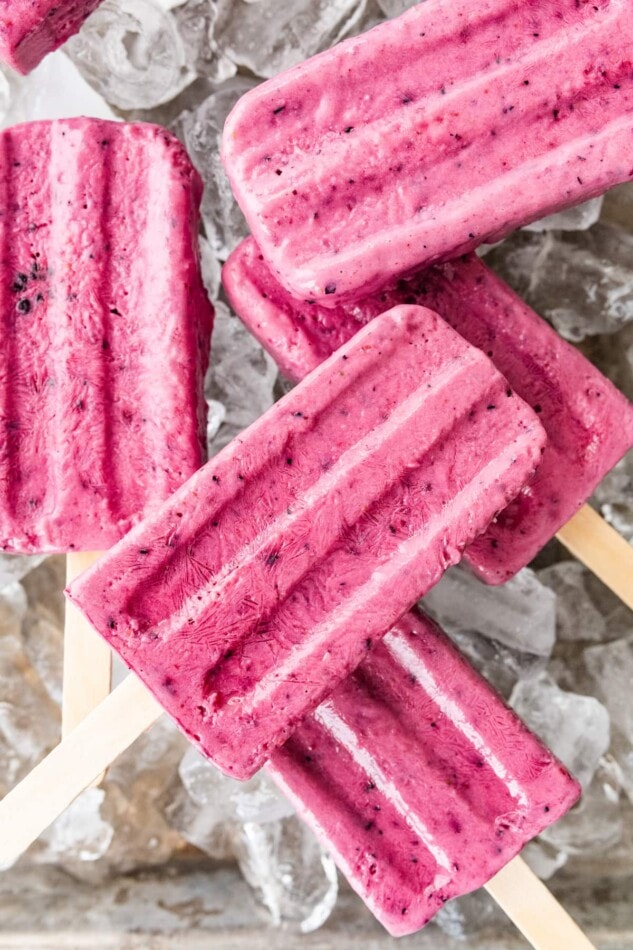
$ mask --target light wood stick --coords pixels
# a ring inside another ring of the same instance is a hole
[[[0,868],[10,866],[69,805],[86,788],[162,714],[162,708],[136,676],[128,675],[124,681],[70,733],[13,789],[0,802]]]
[[[629,608],[633,609],[633,547],[589,505],[585,505],[556,535],[559,541],[625,603]]]
[[[546,886],[531,870],[521,857],[517,857],[502,869],[485,887],[488,892],[536,950],[595,950],[594,946],[555,898]]]
[[[112,653],[111,648],[73,604],[67,600],[65,617],[62,710],[62,738],[69,734],[109,693],[111,688]],[[102,555],[98,552],[72,552],[67,554],[67,579],[68,583],[91,566]]]

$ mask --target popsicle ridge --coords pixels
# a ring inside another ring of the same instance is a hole
[[[557,1],[486,5],[434,0],[327,52],[251,91],[238,103],[224,127],[223,156],[233,189],[262,251],[284,285],[297,296],[321,299],[326,303],[377,288],[395,274],[466,251],[562,205],[581,201],[633,175],[629,153],[632,133],[633,97],[630,9],[620,0],[592,4]],[[545,62],[565,63],[564,81],[553,87]],[[390,80],[376,83],[376,62]],[[432,53],[444,41],[440,55]]]
[[[557,761],[494,694],[431,621],[418,611],[407,614],[364,661],[274,754],[268,768],[374,913],[394,936],[412,933],[424,925],[449,899],[481,886],[512,858],[530,838],[570,809],[580,790]]]
[[[250,776],[292,729],[371,648],[410,604],[460,558],[462,550],[517,493],[540,460],[544,437],[536,416],[512,392],[484,356],[468,346],[431,311],[403,305],[377,319],[221,453],[95,567],[71,586],[70,596],[141,677],[188,734],[222,769],[239,777]],[[388,354],[390,373],[383,373]]]
[[[2,133],[3,157],[1,172],[5,191],[11,199],[0,222],[4,269],[2,309],[7,346],[2,355],[6,412],[3,424],[10,434],[3,458],[1,543],[4,550],[60,551],[102,549],[113,543],[147,510],[156,505],[196,470],[204,459],[205,411],[202,389],[213,312],[198,274],[197,211],[202,185],[178,141],[159,128],[79,119],[15,127]],[[162,242],[170,242],[171,258],[167,267]],[[176,419],[172,407],[180,405],[184,411]],[[161,369],[160,387],[155,384],[158,365]]]

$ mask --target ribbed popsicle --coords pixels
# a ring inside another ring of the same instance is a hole
[[[223,135],[223,158],[234,192],[257,241],[277,277],[297,296],[332,303],[377,289],[394,276],[462,253],[540,217],[601,193],[614,184],[632,178],[633,112],[633,19],[629,0],[426,0],[399,17],[347,41],[279,75],[244,95],[228,118]]]
[[[401,936],[420,929],[448,900],[482,886],[522,849],[524,844],[565,813],[576,802],[581,789],[561,765],[458,653],[443,632],[417,610],[404,616],[356,670],[296,730],[283,747],[274,753],[267,768],[337,863],[349,882],[391,934]]]
[[[84,21],[99,5],[102,0],[0,0],[0,59],[19,72],[25,74],[34,69],[45,56],[56,49],[79,30]]]
[[[225,449],[70,588],[70,596],[197,745],[223,770],[241,779],[253,774],[292,730],[372,648],[376,640],[461,557],[461,551],[519,491],[540,461],[545,436],[536,415],[515,395],[489,361],[428,309],[404,306],[392,310],[370,324]]]
[[[583,505],[601,479],[633,445],[633,406],[581,353],[565,341],[476,257],[469,256],[427,269],[374,294],[333,308],[295,299],[274,279],[252,237],[238,247],[223,269],[223,283],[235,311],[290,378],[298,381],[387,307],[415,303],[435,310],[464,338],[489,356],[520,397],[535,409],[549,437],[542,460],[533,480],[464,555],[482,580],[494,584],[504,582],[529,563],[538,552]]]
[[[201,281],[197,237],[201,183],[181,144],[165,130],[150,125],[75,119],[16,126],[0,134],[0,309],[3,343],[0,353],[0,548],[5,551],[49,553],[106,549],[195,472],[205,459],[205,407],[203,391],[213,313]]]

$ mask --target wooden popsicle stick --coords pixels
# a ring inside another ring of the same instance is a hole
[[[163,713],[162,708],[136,676],[131,674],[91,712],[13,789],[0,802],[0,868],[9,867],[69,805],[84,790]]]
[[[585,505],[556,535],[559,541],[625,603],[629,608],[633,609],[633,547],[589,505]]]
[[[73,604],[67,599],[64,630],[63,688],[62,701],[62,738],[69,734],[110,692],[111,686],[112,654],[111,648]],[[67,584],[99,559],[101,552],[72,552],[67,554]]]
[[[485,887],[488,892],[536,950],[595,950],[594,946],[545,885],[532,871],[521,857],[517,857],[502,869]]]

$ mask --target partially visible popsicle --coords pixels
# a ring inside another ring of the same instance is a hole
[[[19,72],[25,74],[34,69],[45,56],[59,47],[71,36],[78,32],[85,19],[98,7],[102,0],[0,0],[0,59]]]
[[[375,294],[332,309],[293,298],[273,277],[252,237],[236,248],[222,271],[225,290],[236,312],[291,379],[300,379],[387,307],[415,303],[435,310],[468,341],[488,355],[520,397],[536,410],[548,436],[543,459],[532,482],[464,553],[481,580],[494,584],[503,582],[522,569],[587,500],[600,480],[633,445],[633,406],[597,369],[516,296],[507,285],[473,255],[430,268]]]
[[[16,125],[0,134],[0,319],[3,323],[0,356],[0,548],[5,551],[31,553],[67,552],[69,580],[196,471],[205,459],[205,407],[203,387],[213,315],[199,272],[197,235],[201,182],[179,142],[160,127],[82,119]],[[66,615],[62,728],[65,734],[110,688],[110,651],[69,607]]]
[[[3,327],[0,354],[0,547],[3,551],[33,553],[101,550],[108,547],[195,472],[205,459],[205,409],[203,386],[213,314],[200,277],[197,235],[201,182],[180,143],[165,130],[152,125],[73,119],[20,125],[0,133],[0,318]]]
[[[535,219],[601,193],[614,184],[632,178],[633,106],[633,23],[630,0],[426,0],[399,17],[344,42],[253,89],[238,101],[224,128],[223,158],[234,192],[261,250],[277,277],[294,295],[331,304],[377,289],[392,277],[475,248]]]
[[[241,779],[253,774],[292,730],[373,647],[395,621],[460,558],[462,550],[519,491],[540,461],[545,435],[534,412],[517,397],[488,359],[428,310],[403,305],[372,322],[224,450],[69,588],[69,596],[133,669],[192,740],[223,770]]]
[[[421,613],[412,612],[403,617],[363,663],[296,730],[282,748],[274,753],[267,768],[337,863],[352,886],[394,937],[418,931],[448,900],[482,886],[522,849],[524,844],[565,813],[577,799],[581,790],[558,761],[526,728],[452,646],[446,635]]]

